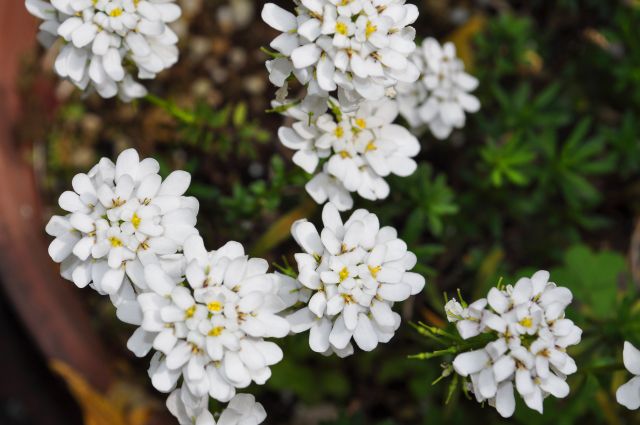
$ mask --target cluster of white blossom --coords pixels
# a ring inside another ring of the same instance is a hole
[[[289,322],[278,314],[299,300],[292,290],[298,286],[296,281],[283,275],[267,273],[268,263],[264,260],[247,257],[240,243],[230,242],[217,251],[207,252],[195,226],[199,205],[196,199],[183,196],[190,183],[190,174],[176,170],[163,181],[159,174],[159,163],[153,159],[140,160],[136,150],[130,149],[120,153],[115,164],[104,157],[88,174],[77,174],[72,181],[73,190],[60,195],[59,205],[68,215],[52,217],[45,230],[54,238],[49,247],[50,256],[61,265],[61,275],[81,288],[89,285],[101,294],[108,294],[121,321],[139,326],[128,342],[128,347],[140,358],[154,349],[149,375],[155,388],[170,395],[166,405],[182,424],[215,425],[216,421],[208,409],[209,396],[230,404],[217,421],[217,425],[258,425],[266,416],[261,405],[256,404],[252,396],[236,394],[236,388],[246,388],[252,381],[262,385],[271,375],[270,366],[282,360],[282,352],[276,344],[264,339],[285,337],[289,332]]]
[[[147,265],[144,271],[148,291],[137,296],[141,314],[140,326],[129,341],[129,348],[141,357],[151,350],[156,350],[149,371],[154,387],[162,392],[169,392],[175,389],[179,379],[183,377],[183,387],[197,397],[211,397],[222,402],[231,401],[237,388],[247,388],[251,382],[263,384],[271,377],[270,366],[279,362],[283,355],[279,347],[264,338],[282,338],[289,333],[289,323],[277,314],[288,307],[279,294],[281,276],[267,273],[269,265],[265,260],[246,257],[242,245],[231,241],[217,251],[206,252],[201,236],[189,237],[184,246],[185,267],[184,274],[175,275],[158,264]]]
[[[238,394],[230,401],[227,407],[221,414],[217,420],[213,417],[208,408],[208,398],[195,397],[184,386],[173,391],[167,401],[167,406],[170,412],[177,418],[180,425],[257,425],[262,423],[266,418],[266,413],[263,407],[260,403],[256,403],[254,396],[247,394]]]
[[[396,99],[401,114],[414,129],[418,131],[426,125],[437,139],[446,139],[454,129],[464,127],[466,120],[465,113],[476,113],[480,108],[480,101],[470,93],[477,88],[479,80],[465,72],[464,64],[456,55],[456,49],[453,43],[448,42],[441,46],[434,38],[427,38],[411,57],[411,61],[417,66],[421,73],[420,80],[414,84],[399,83],[396,87],[397,94]]]
[[[619,387],[616,393],[616,398],[619,403],[629,409],[634,410],[640,408],[640,351],[629,342],[625,342],[623,352],[623,361],[626,369],[635,376],[625,384]]]
[[[371,351],[380,343],[388,343],[400,325],[400,316],[392,310],[394,303],[402,301],[422,291],[426,282],[421,275],[409,271],[416,265],[416,256],[407,250],[406,244],[398,238],[396,230],[391,227],[381,227],[377,216],[365,210],[356,210],[344,224],[337,207],[331,203],[326,203],[322,213],[324,227],[319,233],[314,225],[306,220],[297,221],[292,227],[292,235],[304,252],[294,255],[299,269],[300,298],[309,304],[288,316],[292,332],[298,333],[310,330],[309,341],[311,350],[328,355],[335,353],[342,358],[353,353],[352,338],[362,350]]]
[[[406,4],[406,0],[295,0],[295,14],[272,3],[266,3],[262,11],[262,18],[268,25],[283,33],[271,42],[270,46],[277,52],[274,59],[267,62],[271,83],[286,90],[289,78],[292,74],[306,89],[306,95],[318,95],[326,98],[337,89],[342,106],[359,103],[362,99],[378,100],[384,97],[389,89],[399,82],[412,83],[419,78],[419,69],[407,58],[415,49],[415,31],[411,26],[419,16],[416,5]]]
[[[330,199],[341,210],[352,209],[353,203],[350,193],[356,192],[363,198],[370,200],[384,199],[389,195],[390,189],[385,179],[388,175],[409,176],[416,170],[417,164],[413,159],[420,151],[419,141],[405,128],[393,123],[398,114],[396,103],[387,98],[376,102],[363,102],[355,112],[343,111],[334,101],[330,112],[311,117],[300,107],[289,109],[288,114],[298,120],[290,127],[281,127],[278,134],[281,142],[287,147],[296,151],[292,160],[308,173],[315,173],[319,166],[321,160],[326,160],[321,171],[306,185],[306,190],[319,205]]]
[[[27,11],[44,21],[40,26],[39,40],[47,49],[62,38],[63,44],[55,62],[55,70],[58,75],[69,80],[82,90],[91,86],[104,98],[118,96],[125,101],[146,96],[146,90],[131,73],[136,68],[138,79],[152,79],[160,72],[172,66],[178,61],[177,36],[167,24],[176,21],[181,16],[181,8],[172,0],[25,0]]]
[[[464,377],[470,377],[470,388],[479,402],[487,401],[504,417],[511,417],[515,408],[514,386],[529,408],[543,412],[543,398],[549,395],[560,398],[566,397],[570,391],[565,377],[577,371],[576,363],[567,352],[567,347],[580,343],[582,332],[570,319],[565,318],[565,310],[572,300],[572,292],[549,281],[549,272],[539,271],[530,278],[522,278],[513,286],[508,286],[504,289],[492,288],[486,299],[481,299],[465,307],[453,299],[445,307],[448,319],[455,324],[462,338],[467,339],[483,334],[489,334],[496,337],[483,348],[458,354],[453,363],[454,370]]]
[[[89,285],[101,294],[117,295],[128,291],[131,281],[141,289],[146,289],[141,276],[144,265],[179,252],[188,237],[197,233],[195,227],[199,204],[195,198],[183,196],[192,180],[188,172],[174,171],[163,181],[159,174],[159,163],[150,157],[141,161],[135,149],[128,149],[120,154],[115,164],[105,157],[86,174],[82,173],[75,176],[72,181],[73,190],[64,192],[59,199],[59,206],[69,214],[62,216],[53,216],[46,227],[46,232],[55,238],[49,246],[49,253],[53,260],[61,264],[61,275],[81,288]]]

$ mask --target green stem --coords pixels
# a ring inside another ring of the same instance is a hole
[[[445,340],[434,334],[427,329],[419,325],[414,323],[410,323],[410,327],[411,326],[421,335],[431,339],[437,342],[442,345],[447,345],[447,342]]]
[[[485,347],[489,343],[496,340],[496,336],[492,334],[482,334],[467,341],[462,341],[453,345],[446,349],[429,352],[408,356],[409,359],[413,359],[424,360],[444,356],[450,354],[455,354]]]
[[[290,103],[277,106],[273,108],[269,109],[268,109],[264,112],[268,113],[279,113],[281,114],[294,107],[300,104],[302,102],[298,101],[295,101]]]
[[[443,350],[439,350],[431,352],[420,353],[415,355],[408,356],[409,359],[425,360],[450,354],[456,354],[457,350],[458,349],[454,346],[448,348]]]
[[[418,322],[418,327],[425,329],[433,334],[444,337],[451,340],[459,340],[460,338],[440,328],[433,326],[428,325],[423,322]]]
[[[161,98],[155,95],[151,94],[147,94],[144,99],[150,103],[163,109],[172,116],[185,124],[193,124],[197,121],[195,115],[178,107],[172,102]]]
[[[263,46],[261,47],[260,48],[260,52],[261,51],[267,55],[274,59],[282,58],[286,57],[286,56],[278,52],[273,51]]]

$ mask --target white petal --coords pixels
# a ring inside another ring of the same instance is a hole
[[[311,349],[316,352],[321,353],[326,352],[329,348],[329,338],[332,327],[331,322],[326,317],[315,322],[311,328],[309,338],[309,344]]]
[[[496,396],[496,409],[501,416],[505,418],[511,417],[515,410],[515,398],[514,394],[513,385],[511,381],[507,381],[499,386]]]
[[[629,372],[635,375],[640,375],[640,351],[629,342],[625,341],[624,345],[623,354],[623,361],[626,368]]]
[[[292,52],[291,57],[294,67],[298,69],[302,69],[315,64],[319,60],[322,50],[315,44],[307,44],[296,49]]]
[[[354,331],[353,337],[357,345],[364,351],[371,351],[377,347],[378,343],[378,339],[376,333],[373,328],[372,324],[369,318],[364,313],[359,315],[358,323]]]
[[[147,355],[152,347],[153,338],[156,334],[147,332],[143,328],[138,328],[129,339],[127,342],[127,348],[131,351],[138,357],[143,357]]]
[[[120,54],[119,54],[117,49],[111,47],[103,57],[102,63],[105,71],[107,75],[116,81],[122,81],[125,75],[125,71],[122,66]]]
[[[348,330],[345,325],[343,316],[341,314],[336,320],[331,331],[330,338],[330,342],[333,347],[340,350],[346,348],[349,342],[352,338],[353,332]]]
[[[187,190],[190,184],[191,180],[191,175],[187,172],[178,170],[171,173],[163,182],[158,193],[159,196],[180,196],[184,194]]]
[[[319,234],[315,226],[311,223],[305,220],[295,222],[292,228],[292,234],[297,243],[309,254],[322,255],[324,252],[324,248]]]
[[[493,372],[493,368],[485,368],[480,371],[478,381],[478,388],[482,396],[487,399],[491,398],[495,396],[497,391],[497,384]]]
[[[565,380],[557,376],[552,373],[545,379],[544,379],[540,385],[540,388],[545,391],[558,398],[563,398],[567,397],[570,391],[569,386]]]
[[[272,27],[282,32],[288,32],[297,28],[297,19],[293,14],[278,6],[272,3],[266,3],[263,8],[261,14],[263,21]]]
[[[489,357],[485,350],[481,349],[473,351],[462,353],[456,356],[453,363],[453,366],[457,373],[465,377],[478,372],[488,365]]]
[[[121,267],[116,269],[110,268],[105,274],[100,284],[101,289],[108,294],[113,294],[119,290],[122,284],[124,278],[125,272],[124,268]]]
[[[634,377],[633,379],[619,387],[616,393],[616,399],[618,403],[626,407],[631,410],[635,410],[640,408],[640,377]]]

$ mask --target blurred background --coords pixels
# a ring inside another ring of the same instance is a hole
[[[519,405],[512,424],[635,424],[640,417],[615,403],[614,391],[627,377],[624,372],[599,367],[592,360],[619,362],[623,339],[640,343],[637,295],[640,274],[640,122],[640,2],[633,0],[410,0],[419,6],[418,37],[454,41],[470,73],[480,78],[481,111],[468,119],[467,127],[441,142],[424,135],[418,170],[413,177],[392,179],[391,197],[382,203],[357,202],[380,215],[382,222],[395,226],[419,258],[418,271],[427,276],[428,290],[400,307],[404,324],[390,344],[345,360],[320,357],[309,350],[305,334],[284,341],[285,361],[273,368],[273,377],[265,387],[251,388],[269,412],[268,425],[395,425],[503,423],[493,408],[480,406],[447,380],[431,385],[442,373],[441,360],[407,360],[408,355],[437,348],[414,332],[408,323],[421,321],[444,328],[443,294],[460,290],[468,300],[481,297],[502,277],[506,283],[540,268],[550,269],[554,281],[573,290],[576,300],[568,316],[591,330],[573,354],[581,371],[569,379],[573,391],[567,400],[546,399],[544,417]],[[145,100],[130,104],[83,95],[51,72],[55,52],[42,50],[35,43],[36,19],[28,16],[21,0],[0,1],[0,328],[0,425],[136,425],[176,423],[163,409],[164,398],[152,389],[146,374],[148,359],[136,360],[124,345],[133,328],[118,322],[110,302],[59,278],[57,266],[47,257],[44,224],[57,209],[57,196],[69,187],[72,175],[90,168],[101,156],[113,157],[129,146],[160,161],[163,173],[182,168],[195,175],[190,193],[201,200],[199,228],[211,250],[232,239],[242,242],[252,253],[284,266],[296,251],[288,233],[291,223],[302,216],[318,220],[319,210],[302,189],[308,177],[290,161],[291,153],[274,137],[283,117],[266,112],[275,90],[268,82],[261,50],[276,34],[258,18],[263,2],[248,0],[179,0],[184,16],[175,27],[180,37],[181,61],[148,85],[149,91],[193,115],[192,123],[184,123]],[[292,1],[278,0],[278,4],[291,9]]]

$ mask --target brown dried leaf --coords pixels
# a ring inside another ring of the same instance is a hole
[[[474,67],[474,59],[472,42],[475,35],[484,29],[487,20],[483,15],[477,14],[467,20],[467,22],[449,35],[447,39],[455,44],[458,55],[461,58],[465,65],[465,69],[470,73]]]
[[[121,386],[115,385],[116,391],[111,391],[107,394],[102,394],[91,386],[84,377],[64,362],[54,359],[50,364],[51,368],[65,380],[72,394],[78,403],[82,411],[85,425],[146,425],[150,416],[150,407],[143,405],[129,407],[130,403],[125,401],[122,395]]]

